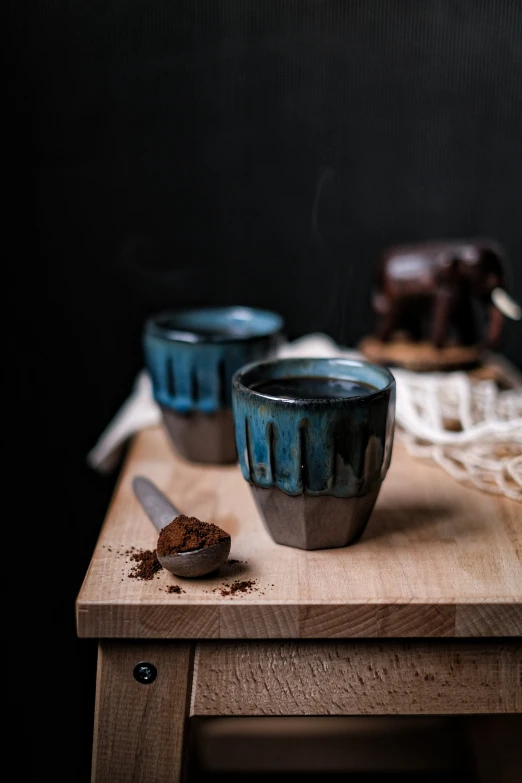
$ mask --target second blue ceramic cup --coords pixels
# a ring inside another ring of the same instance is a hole
[[[247,363],[274,355],[280,340],[283,321],[280,315],[271,311],[239,307],[207,307],[161,312],[148,318],[143,329],[143,345],[146,365],[151,379],[154,398],[161,410],[164,423],[173,445],[182,456],[191,461],[209,463],[229,463],[237,461],[231,401],[231,378],[238,368]]]
[[[278,543],[303,549],[320,549],[346,546],[359,538],[368,522],[389,466],[392,452],[395,416],[395,381],[388,369],[361,361],[335,358],[327,359],[288,358],[254,363],[237,371],[232,382],[233,405],[237,451],[243,476],[249,482],[262,517],[272,538]]]

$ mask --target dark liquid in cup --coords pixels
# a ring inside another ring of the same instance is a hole
[[[275,397],[286,399],[298,399],[302,400],[317,399],[344,399],[353,397],[366,396],[376,391],[377,387],[360,381],[322,377],[297,376],[284,378],[267,380],[251,385],[252,390]]]
[[[204,338],[211,337],[240,337],[249,336],[250,333],[248,328],[239,324],[238,325],[214,326],[193,326],[173,320],[161,322],[161,325],[165,329],[182,333],[186,332],[193,335]]]

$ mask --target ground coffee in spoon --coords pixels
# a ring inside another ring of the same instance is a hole
[[[170,523],[165,526],[160,532],[157,544],[157,553],[161,556],[173,555],[180,553],[194,551],[222,542],[231,536],[215,524],[202,521],[195,517],[188,517],[184,515],[179,515]]]

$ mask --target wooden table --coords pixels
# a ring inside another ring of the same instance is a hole
[[[130,448],[77,602],[77,635],[99,640],[93,756],[93,781],[179,781],[192,716],[497,714],[521,713],[522,611],[522,504],[463,487],[437,466],[416,461],[396,445],[390,469],[366,532],[358,544],[342,549],[307,552],[274,544],[262,524],[249,489],[237,466],[203,467],[192,465],[175,455],[161,426],[139,432]],[[169,496],[180,511],[220,525],[233,535],[230,558],[241,562],[224,566],[217,575],[196,580],[180,580],[163,570],[151,582],[129,577],[132,566],[125,551],[156,548],[157,534],[132,493],[131,480],[136,473],[150,477]],[[236,580],[255,580],[254,591],[223,596],[220,589]],[[142,662],[158,676],[150,683],[137,680]],[[184,592],[172,595],[166,588],[179,583]]]

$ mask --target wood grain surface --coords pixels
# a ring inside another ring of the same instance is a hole
[[[522,644],[515,640],[502,643],[468,640],[397,642],[366,640],[337,642],[204,642],[196,645],[196,651],[190,714],[202,716],[219,715],[371,715],[522,713]]]
[[[183,757],[193,665],[193,647],[188,643],[158,642],[154,643],[134,642],[100,642],[98,657],[92,769],[92,780],[116,783],[175,783],[183,778]],[[156,666],[157,676],[153,682],[146,684],[138,683],[133,674],[135,664],[146,661]]]
[[[140,431],[130,448],[87,573],[77,599],[77,630],[80,637],[163,639],[221,639],[445,637],[505,637],[522,635],[522,504],[460,485],[439,467],[413,459],[398,445],[372,517],[361,540],[352,546],[334,550],[304,551],[275,544],[267,533],[238,466],[199,466],[187,462],[175,454],[161,425]],[[126,550],[156,548],[157,534],[132,492],[131,479],[139,473],[153,480],[182,512],[219,525],[232,535],[230,558],[241,562],[223,566],[217,573],[200,579],[180,579],[162,570],[152,582],[129,578],[131,567]],[[253,592],[222,596],[221,587],[238,579],[256,580]],[[167,588],[178,584],[184,592],[172,595]]]

